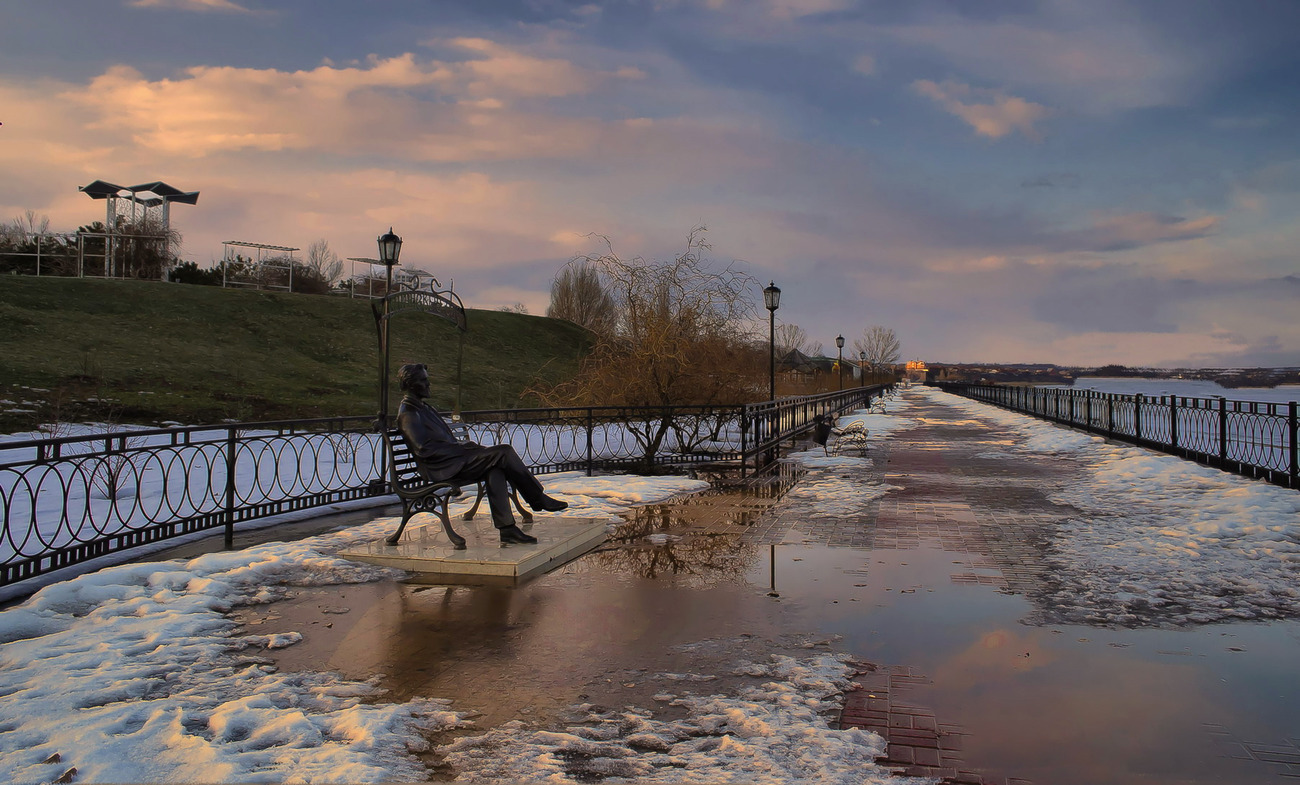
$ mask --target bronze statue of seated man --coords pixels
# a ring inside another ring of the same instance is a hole
[[[404,364],[398,371],[399,384],[405,395],[398,409],[397,424],[430,481],[458,484],[484,483],[493,522],[503,543],[534,543],[538,540],[519,529],[509,506],[509,488],[513,487],[532,509],[553,512],[566,509],[568,504],[545,494],[542,486],[510,445],[485,446],[458,441],[440,413],[426,401],[431,390],[425,364]]]

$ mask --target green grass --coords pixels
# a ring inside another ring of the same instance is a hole
[[[0,400],[0,410],[35,409],[35,413],[0,413],[0,431],[25,430],[43,422],[97,420],[150,424],[172,419],[186,424],[375,413],[378,407],[378,343],[369,301],[339,297],[252,291],[152,282],[3,276],[0,280]],[[463,410],[530,405],[519,394],[537,380],[555,381],[570,376],[591,344],[587,332],[568,322],[505,312],[470,310],[464,344],[462,404]],[[401,314],[392,319],[392,371],[406,361],[429,364],[435,406],[451,409],[456,397],[457,330],[446,321],[424,314]]]

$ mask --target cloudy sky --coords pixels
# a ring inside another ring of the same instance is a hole
[[[825,346],[879,323],[899,332],[905,357],[941,361],[1210,366],[1300,365],[1300,91],[1300,4],[1289,0],[908,0],[368,0],[5,0],[0,15],[0,219],[34,208],[61,231],[102,218],[102,206],[76,190],[96,178],[126,185],[156,180],[201,193],[198,205],[172,211],[189,259],[205,264],[221,257],[223,239],[301,246],[323,237],[343,256],[374,256],[374,237],[392,226],[406,240],[402,260],[450,280],[473,308],[521,303],[541,314],[554,273],[599,233],[624,256],[669,257],[694,225],[705,225],[718,263],[738,260],[755,278],[784,288],[780,320],[800,325]]]

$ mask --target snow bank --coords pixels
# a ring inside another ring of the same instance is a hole
[[[270,601],[294,586],[361,582],[401,573],[340,560],[322,548],[345,538],[328,536],[293,544],[280,543],[182,561],[120,566],[47,587],[23,605],[0,614],[0,730],[0,780],[16,783],[47,783],[74,767],[76,782],[207,782],[265,780],[313,782],[374,782],[422,777],[423,765],[410,753],[419,749],[425,732],[460,724],[461,717],[437,700],[416,700],[400,704],[373,704],[380,691],[373,682],[356,682],[321,673],[277,673],[258,653],[302,639],[296,631],[238,637],[224,612],[235,606]],[[350,537],[378,537],[387,527],[378,522],[349,533]]]
[[[756,680],[736,695],[679,695],[663,692],[655,698],[684,709],[686,717],[669,721],[655,719],[651,711],[632,707],[611,711],[585,705],[578,707],[582,719],[562,731],[539,730],[512,722],[480,736],[461,739],[445,748],[447,762],[461,771],[458,781],[477,782],[615,782],[662,783],[783,782],[872,785],[931,781],[893,778],[873,761],[885,751],[882,738],[861,729],[833,730],[827,724],[826,714],[839,707],[838,697],[848,685],[849,667],[836,657],[823,655],[804,659],[776,656],[768,663],[743,665],[739,672]]]
[[[347,584],[401,576],[401,572],[345,560],[333,555],[344,546],[388,535],[397,521],[388,517],[358,527],[288,543],[273,543],[238,551],[209,554],[194,559],[116,566],[48,586],[21,605],[0,614],[0,782],[47,783],[75,767],[75,782],[370,782],[425,779],[427,771],[413,753],[424,749],[430,732],[465,724],[462,715],[435,698],[383,704],[377,683],[350,681],[328,673],[278,673],[262,655],[265,650],[292,645],[303,639],[300,630],[283,629],[255,635],[235,635],[236,625],[224,614],[234,607],[276,601],[296,586]],[[700,488],[705,483],[678,477],[611,476],[598,478],[558,475],[546,478],[549,490],[574,504],[569,514],[612,515],[634,503],[653,501]]]
[[[1063,520],[1047,558],[1055,583],[1036,599],[1040,621],[1065,621],[1115,625],[1182,624],[1300,616],[1300,493],[1140,448],[1118,445],[1023,415],[930,389],[925,393],[933,402],[951,406],[1015,432],[1021,439],[1013,449],[1033,453],[1053,453],[1080,465],[1074,480],[1047,489],[1049,500],[1076,508],[1080,514]]]

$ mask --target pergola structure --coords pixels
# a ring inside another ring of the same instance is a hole
[[[293,290],[293,277],[294,255],[300,248],[231,240],[223,242],[223,257],[222,261],[223,279],[223,287],[248,285],[260,288],[271,288]],[[255,257],[248,260],[257,267],[258,273],[252,281],[235,281],[227,274],[228,266],[242,255],[235,248],[245,248],[255,250]],[[265,273],[271,271],[284,271],[288,284],[274,284]]]
[[[147,224],[151,223],[150,209],[160,209],[156,223],[163,246],[165,259],[170,259],[170,204],[175,203],[196,205],[199,195],[199,191],[185,192],[161,181],[156,181],[125,187],[101,180],[97,180],[78,189],[93,199],[106,201],[105,229],[107,246],[105,252],[106,268],[113,256],[112,251],[113,238],[118,232],[118,216],[129,216],[131,224],[136,224],[142,220]]]

